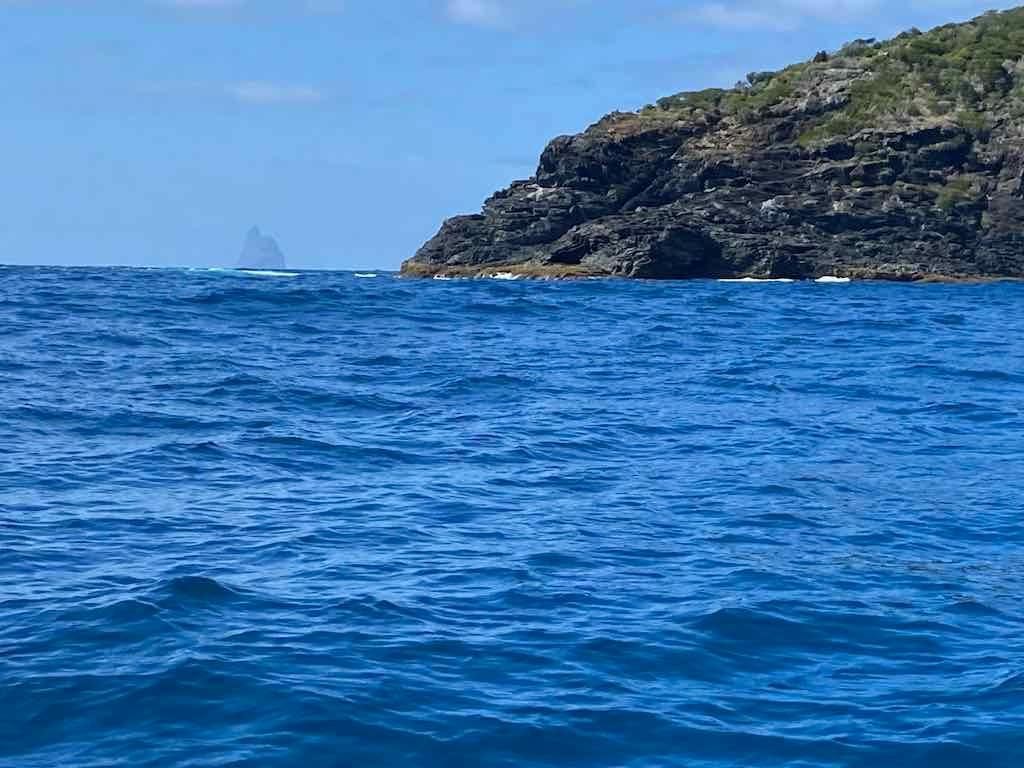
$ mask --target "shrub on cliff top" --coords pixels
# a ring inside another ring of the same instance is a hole
[[[807,73],[854,62],[868,74],[851,85],[846,105],[805,127],[799,141],[806,143],[833,136],[850,135],[886,119],[956,114],[962,125],[981,139],[986,133],[977,116],[999,100],[1010,100],[1011,113],[1023,112],[1012,105],[1024,101],[1024,94],[1015,89],[1017,64],[1024,61],[1024,8],[1000,13],[991,12],[965,24],[948,25],[923,33],[915,29],[886,42],[859,39],[844,46],[836,56],[818,54],[812,62],[795,65],[778,72],[750,72],[746,82],[732,89],[715,89],[677,94],[658,101],[657,108],[646,113],[685,119],[701,112],[755,121],[764,110],[801,93],[801,81]]]
[[[850,90],[850,99],[843,109],[824,118],[804,131],[799,140],[805,144],[833,136],[846,136],[875,124],[886,117],[956,114],[957,120],[977,138],[984,140],[987,135],[987,122],[983,114],[988,104],[1004,103],[1014,84],[1011,64],[1024,58],[1024,8],[1002,13],[990,13],[965,24],[943,26],[926,33],[913,30],[879,46],[869,68],[871,76],[854,84]]]

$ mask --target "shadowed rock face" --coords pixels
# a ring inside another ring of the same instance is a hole
[[[237,264],[237,268],[248,269],[255,269],[278,270],[286,268],[286,263],[283,254],[274,238],[262,235],[258,227],[254,227],[248,232],[242,253]]]
[[[545,149],[534,178],[517,182],[487,200],[480,214],[453,218],[402,267],[405,275],[476,275],[507,271],[532,276],[608,275],[641,278],[742,277],[816,278],[829,275],[900,280],[1024,277],[1024,9],[920,33],[913,31],[888,42],[858,41],[838,52],[774,73],[753,74],[737,88],[676,95],[635,113],[613,113],[579,135],[558,137]]]

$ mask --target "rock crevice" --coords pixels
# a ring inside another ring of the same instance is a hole
[[[663,279],[706,277],[814,278],[828,276],[909,280],[1024,276],[1024,68],[1012,63],[1024,61],[1024,10],[1014,10],[883,42],[857,41],[838,52],[773,73],[755,73],[735,89],[679,94],[636,112],[611,114],[578,135],[558,137],[545,148],[534,178],[518,182],[487,199],[480,214],[452,218],[402,268],[407,275],[473,275],[502,271],[541,276],[614,276]]]

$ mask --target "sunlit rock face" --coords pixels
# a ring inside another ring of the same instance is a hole
[[[539,277],[615,276],[641,278],[973,280],[1024,276],[1024,8],[922,33],[915,29],[889,41],[860,40],[777,72],[752,73],[735,88],[676,94],[635,112],[610,114],[579,135],[554,138],[541,157],[535,175],[491,196],[478,214],[454,217],[402,267],[404,275],[455,277],[501,273]]]

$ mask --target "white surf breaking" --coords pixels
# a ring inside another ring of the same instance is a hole
[[[762,278],[746,277],[744,278],[733,278],[719,279],[718,282],[725,283],[792,283],[796,280],[788,278]]]
[[[240,269],[235,271],[240,274],[249,276],[260,277],[271,277],[294,278],[299,276],[299,273],[268,270],[258,270]]]

